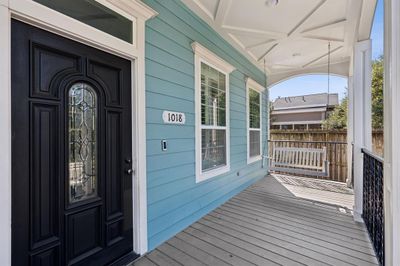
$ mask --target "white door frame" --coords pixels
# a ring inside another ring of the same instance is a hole
[[[11,19],[17,19],[32,25],[118,56],[131,60],[132,64],[132,131],[133,136],[132,151],[133,165],[136,174],[132,176],[133,193],[133,224],[134,228],[133,239],[134,251],[139,254],[144,254],[147,250],[147,211],[146,178],[146,137],[145,98],[145,21],[155,16],[156,12],[138,0],[95,0],[133,21],[133,43],[130,44],[110,35],[30,0],[0,0],[0,90],[2,97],[0,97],[0,183],[0,205],[2,212],[0,219],[0,265],[11,265],[11,259],[11,131]]]

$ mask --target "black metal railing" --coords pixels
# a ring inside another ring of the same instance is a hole
[[[269,156],[272,157],[272,151],[274,147],[285,147],[308,148],[321,148],[326,147],[327,153],[327,159],[329,162],[329,176],[324,176],[319,178],[341,182],[346,182],[347,176],[347,160],[347,142],[319,141],[308,141],[286,140],[269,140]]]
[[[375,155],[366,149],[362,149],[364,157],[363,162],[363,219],[368,231],[371,240],[373,244],[376,255],[381,265],[384,265],[384,219],[383,174],[383,159]]]

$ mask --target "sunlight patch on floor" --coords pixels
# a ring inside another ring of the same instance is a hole
[[[354,197],[352,189],[348,188],[345,183],[341,183],[337,182],[303,177],[298,177],[286,175],[274,174],[274,178],[277,180],[288,190],[295,196],[301,198],[317,202],[339,206],[339,210],[342,212],[347,212],[352,211],[354,203]]]

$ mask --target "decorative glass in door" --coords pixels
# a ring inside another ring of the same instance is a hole
[[[94,90],[90,85],[83,83],[76,83],[69,89],[68,96],[68,136],[69,162],[68,166],[69,188],[69,202],[73,203],[97,196],[97,183],[98,179],[97,160],[97,121],[98,117],[97,110],[97,96]]]

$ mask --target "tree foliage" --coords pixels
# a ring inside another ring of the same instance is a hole
[[[383,55],[377,59],[377,60],[373,61],[372,68],[372,92],[371,90],[372,96],[372,127],[375,129],[383,129]]]
[[[329,129],[343,129],[347,128],[347,124],[348,104],[348,97],[346,96],[341,102],[338,106],[335,107],[333,111],[329,113],[329,117],[324,121],[323,126],[324,128]]]
[[[372,112],[372,128],[377,129],[383,129],[383,58],[382,56],[372,62],[372,80],[371,84]],[[323,124],[325,129],[343,129],[347,128],[348,97],[346,96],[339,105],[335,107]]]

